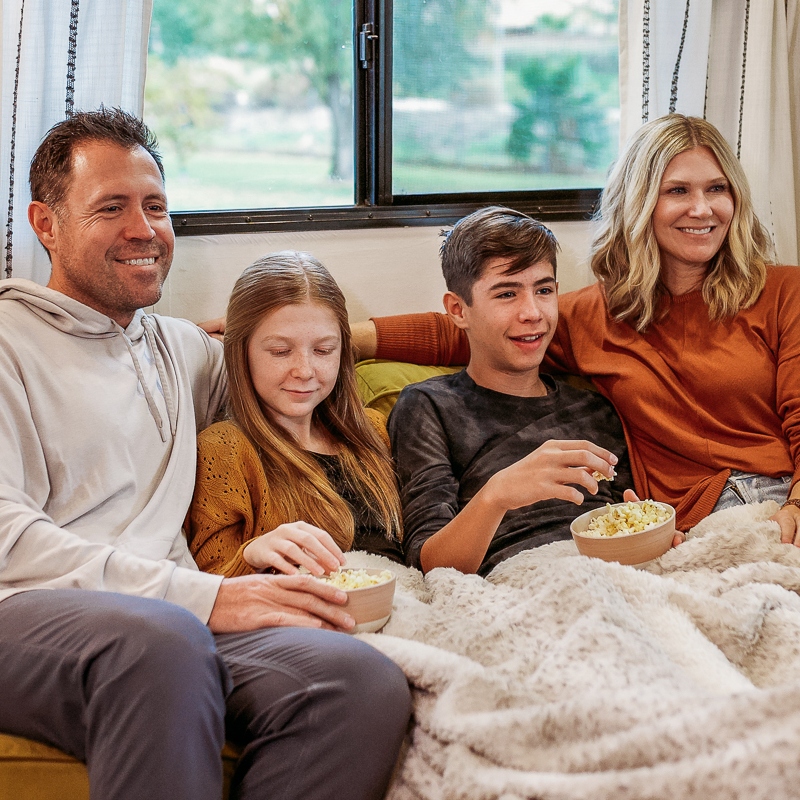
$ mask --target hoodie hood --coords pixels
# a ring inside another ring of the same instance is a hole
[[[0,301],[15,301],[23,304],[33,313],[53,328],[70,335],[82,338],[102,338],[121,337],[125,344],[152,416],[158,428],[163,442],[167,440],[165,425],[145,379],[133,345],[145,336],[152,352],[168,411],[170,433],[174,437],[176,430],[176,404],[172,395],[166,367],[153,323],[141,309],[136,311],[130,324],[124,329],[112,319],[80,302],[61,293],[25,279],[7,279],[0,282]]]
[[[111,318],[59,292],[25,279],[9,279],[0,281],[0,302],[7,299],[22,302],[35,314],[53,327],[68,334],[85,337],[117,335],[122,328]],[[136,316],[142,315],[140,310]]]

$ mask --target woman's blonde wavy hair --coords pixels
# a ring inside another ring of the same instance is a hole
[[[734,203],[734,211],[726,240],[710,264],[701,289],[712,321],[729,317],[755,303],[765,284],[767,264],[773,261],[772,242],[755,214],[747,179],[739,162],[721,133],[711,123],[699,118],[671,114],[644,125],[635,133],[611,170],[596,218],[598,228],[592,245],[591,268],[604,288],[610,315],[620,321],[627,321],[641,332],[664,312],[662,299],[669,294],[660,277],[661,259],[653,229],[652,218],[659,196],[661,179],[671,160],[680,153],[702,146],[710,148],[729,183]]]
[[[229,385],[228,415],[250,439],[260,456],[269,486],[271,502],[285,521],[302,520],[326,530],[343,550],[351,549],[354,536],[354,518],[347,504],[331,485],[317,461],[266,413],[254,387],[248,363],[248,346],[254,330],[265,316],[287,305],[312,302],[332,311],[338,323],[341,340],[341,357],[337,380],[331,392],[314,411],[314,420],[325,426],[340,446],[338,454],[343,472],[359,500],[372,510],[391,538],[401,539],[400,502],[393,464],[384,444],[366,416],[357,391],[349,325],[344,296],[333,278],[321,263],[305,252],[283,251],[260,258],[244,271],[234,286],[228,305],[224,346]]]

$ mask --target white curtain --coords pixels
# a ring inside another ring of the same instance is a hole
[[[95,109],[101,105],[118,106],[137,115],[142,114],[148,37],[153,0],[2,0],[2,61],[0,111],[0,215],[4,225],[2,269],[2,277],[25,277],[46,284],[50,272],[48,258],[28,226],[27,207],[29,202],[28,171],[31,159],[42,137],[51,126],[74,111]]]
[[[621,136],[623,143],[641,124],[673,111],[706,118],[720,129],[738,155],[751,184],[756,211],[772,235],[780,263],[797,264],[800,233],[800,0],[620,0],[620,52]]]

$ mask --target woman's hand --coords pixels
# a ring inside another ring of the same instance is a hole
[[[197,324],[198,326],[212,337],[222,342],[224,341],[224,336],[226,325],[226,317],[221,317],[198,323]]]
[[[769,519],[778,523],[780,527],[781,535],[781,542],[791,544],[800,547],[800,508],[790,504],[783,507]]]
[[[285,523],[255,539],[246,546],[243,552],[243,558],[249,565],[258,570],[273,568],[285,574],[293,575],[299,572],[298,567],[305,567],[313,576],[319,576],[337,569],[345,564],[345,558],[340,548],[326,531],[301,521]]]

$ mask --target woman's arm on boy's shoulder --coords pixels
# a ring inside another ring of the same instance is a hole
[[[372,318],[370,321],[352,324],[353,342],[359,360],[375,358],[427,365],[465,365],[469,359],[469,347],[465,334],[455,326],[446,314],[435,312],[421,313]]]

